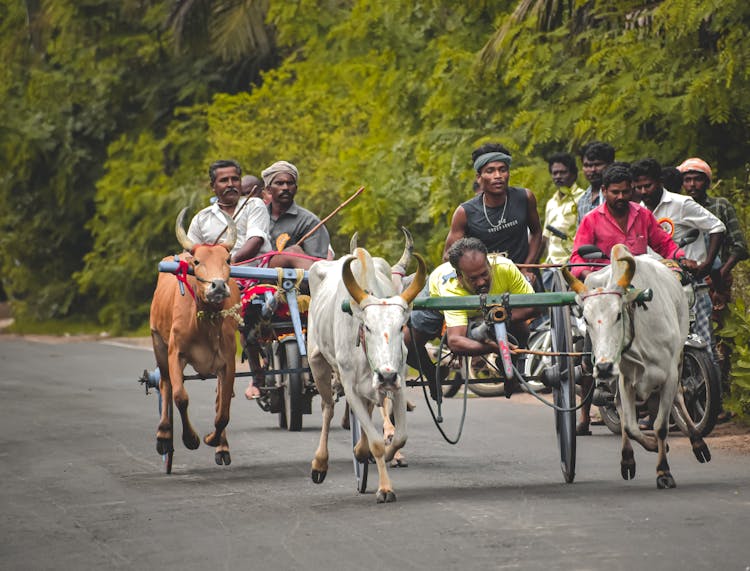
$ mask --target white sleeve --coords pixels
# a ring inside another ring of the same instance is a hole
[[[197,213],[191,221],[187,234],[189,240],[196,244],[201,244],[205,242],[200,224],[200,219],[202,212]]]
[[[682,218],[681,222],[686,225],[695,227],[705,233],[710,234],[726,232],[726,228],[723,222],[706,209],[689,197],[683,204]]]
[[[270,227],[270,217],[266,206],[262,200],[258,198],[251,198],[246,207],[248,209],[246,221],[246,230],[245,241],[252,237],[258,236],[264,239],[264,245],[260,250],[265,250],[265,246],[270,247],[270,241],[269,237]]]

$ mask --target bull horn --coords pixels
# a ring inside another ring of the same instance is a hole
[[[354,252],[358,246],[358,232],[355,231],[350,240],[350,247],[349,251],[353,256]]]
[[[630,285],[635,272],[635,266],[636,266],[634,258],[631,256],[626,257],[618,258],[617,262],[623,262],[626,264],[626,268],[616,285],[626,290]]]
[[[195,246],[195,244],[188,238],[183,226],[183,222],[185,214],[188,209],[187,206],[180,211],[176,220],[175,229],[177,239],[179,243],[183,248],[185,250],[192,253]]]
[[[355,257],[350,257],[345,260],[342,270],[342,277],[347,290],[351,296],[358,305],[362,303],[363,300],[368,297],[368,295],[357,282],[355,277],[353,275],[350,266]]]
[[[584,293],[589,290],[584,283],[580,280],[571,274],[567,267],[563,266],[561,269],[562,274],[572,291],[580,295]]]
[[[392,266],[392,272],[395,273],[405,274],[410,262],[414,247],[413,239],[411,233],[404,227],[400,227],[405,237],[405,246],[401,257],[397,263]]]
[[[399,295],[410,305],[424,287],[427,277],[426,264],[421,255],[415,253],[414,256],[417,260],[418,265],[417,272],[413,280],[406,290]]]
[[[227,236],[221,244],[230,252],[234,246],[237,238],[237,234],[236,225],[232,217],[227,214],[227,213],[220,209],[221,214],[223,215],[226,221],[227,225]]]

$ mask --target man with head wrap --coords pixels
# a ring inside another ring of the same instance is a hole
[[[489,143],[473,150],[472,159],[479,191],[474,197],[458,206],[453,215],[450,230],[445,243],[443,258],[446,262],[449,248],[457,240],[464,237],[475,237],[482,241],[490,252],[502,252],[516,264],[537,263],[540,254],[542,242],[542,230],[536,206],[535,196],[529,189],[509,186],[511,157],[504,145]],[[522,272],[533,285],[536,274],[523,268]]]
[[[712,177],[711,167],[702,159],[694,157],[686,160],[676,168],[683,174],[683,187],[686,193],[725,224],[726,230],[725,238],[719,254],[720,267],[710,273],[711,285],[709,291],[713,304],[713,319],[721,328],[727,309],[726,307],[731,298],[732,270],[737,263],[748,258],[748,248],[736,211],[730,202],[722,197],[709,197],[707,193]],[[728,393],[730,359],[727,346],[717,337],[716,351],[722,376],[723,393]],[[720,422],[728,420],[731,415],[723,410],[718,417]]]
[[[273,267],[291,267],[308,269],[316,259],[326,259],[331,239],[324,225],[319,228],[299,246],[297,242],[321,221],[315,214],[295,203],[299,173],[296,166],[286,161],[277,161],[261,172],[265,186],[270,192],[271,200],[267,207],[271,219],[270,228],[271,240],[274,245],[280,236],[287,235],[289,239],[283,249],[284,253],[274,256],[269,263]]]

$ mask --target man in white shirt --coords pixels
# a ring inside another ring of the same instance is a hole
[[[237,229],[237,241],[231,253],[231,263],[237,263],[250,259],[271,250],[269,237],[270,217],[263,201],[256,197],[240,197],[242,169],[236,161],[228,160],[221,160],[213,163],[209,168],[210,185],[216,195],[216,201],[196,214],[191,221],[188,231],[188,238],[195,243],[210,244],[220,241],[226,229],[226,222],[220,211],[224,212],[234,218]]]
[[[723,241],[726,230],[725,225],[715,216],[688,196],[673,193],[664,189],[661,183],[661,166],[654,158],[646,158],[631,163],[631,173],[633,177],[633,187],[640,191],[643,203],[654,215],[661,226],[677,244],[692,229],[698,229],[701,233],[697,240],[683,247],[686,257],[698,263],[695,274],[696,278],[702,278],[709,274]],[[711,323],[712,304],[707,289],[701,287],[696,293],[696,312],[695,332],[709,344],[715,362],[714,344]]]

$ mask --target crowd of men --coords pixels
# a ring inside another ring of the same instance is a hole
[[[471,159],[475,173],[474,196],[456,207],[445,242],[443,261],[431,274],[422,296],[460,296],[484,293],[529,293],[551,288],[552,270],[531,268],[543,259],[544,265],[572,264],[572,273],[581,279],[598,268],[594,263],[605,263],[613,244],[625,243],[634,255],[647,254],[675,260],[705,286],[697,289],[695,332],[710,344],[712,355],[726,385],[729,357],[714,340],[712,321],[720,322],[730,296],[733,267],[749,255],[735,210],[725,198],[708,196],[713,174],[709,165],[700,158],[689,158],[676,167],[662,167],[655,158],[642,158],[631,163],[617,162],[613,146],[595,140],[580,149],[581,166],[589,187],[578,187],[578,166],[574,156],[560,151],[546,159],[555,192],[547,202],[543,220],[538,216],[536,196],[530,189],[510,185],[512,153],[500,143],[487,143],[472,151]],[[224,160],[211,164],[208,175],[214,195],[211,205],[195,214],[187,234],[195,243],[216,243],[227,226],[219,210],[235,218],[239,238],[231,254],[232,263],[246,263],[280,267],[309,268],[316,260],[332,257],[328,232],[317,216],[295,203],[299,173],[295,165],[279,160],[262,171],[260,179],[249,175],[243,177],[239,163]],[[434,368],[429,366],[425,343],[446,331],[449,349],[464,355],[498,353],[498,347],[473,311],[414,311],[405,339],[409,350],[409,364],[424,371],[433,398],[437,392]],[[526,344],[534,309],[514,311],[509,329],[519,344]],[[591,399],[582,408],[577,434],[589,434]],[[583,259],[578,250],[582,245],[595,245],[606,257],[598,260]],[[700,232],[697,239],[683,247],[677,245],[691,230]],[[253,399],[260,393],[251,381],[245,394]],[[588,394],[591,378],[583,378],[583,394]],[[608,388],[596,387],[594,402]],[[506,397],[513,393],[513,384],[506,385]]]

